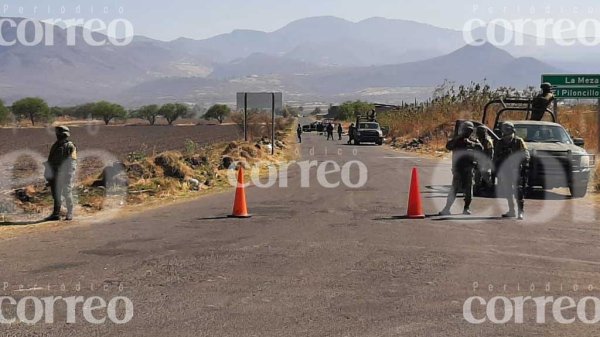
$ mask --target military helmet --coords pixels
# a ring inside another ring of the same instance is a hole
[[[515,127],[513,123],[510,122],[506,122],[502,124],[501,129],[503,135],[510,135],[515,133]]]
[[[475,129],[474,123],[470,121],[466,121],[462,123],[459,128],[459,134],[463,135],[470,131],[471,132],[473,132]]]
[[[545,82],[543,83],[542,83],[540,87],[541,87],[542,90],[549,91],[553,88],[552,87],[551,83]]]
[[[484,125],[481,125],[477,126],[476,130],[477,134],[486,134],[487,130],[487,127]]]
[[[61,135],[66,135],[68,138],[70,135],[70,130],[68,127],[64,126],[58,126],[54,128],[56,129],[55,130],[56,134]]]

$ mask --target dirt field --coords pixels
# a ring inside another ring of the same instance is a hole
[[[191,140],[200,145],[238,139],[241,135],[236,125],[160,126],[105,126],[96,125],[88,127],[71,127],[72,139],[77,146],[79,151],[100,150],[108,151],[113,155],[123,159],[130,152],[143,152],[147,154],[169,150],[177,150],[184,149],[186,140]],[[13,151],[28,149],[46,156],[50,147],[55,140],[53,128],[46,129],[42,128],[0,128],[0,155],[4,155]]]

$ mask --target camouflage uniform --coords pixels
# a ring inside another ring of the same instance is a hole
[[[348,135],[349,138],[347,144],[352,144],[350,143],[354,140],[354,136],[356,128],[355,127],[353,123],[349,126]]]
[[[483,147],[479,154],[483,156],[483,159],[481,156],[477,162],[477,169],[475,172],[475,179],[477,187],[480,188],[490,187],[492,184],[491,180],[492,176],[492,161],[494,157],[494,145],[491,139],[487,134],[487,129],[483,126],[477,127],[477,138]]]
[[[57,140],[51,148],[47,163],[47,167],[49,171],[46,177],[49,183],[54,201],[53,214],[48,218],[51,220],[58,220],[62,204],[62,198],[64,197],[67,209],[67,220],[71,220],[73,216],[73,210],[74,206],[72,193],[73,183],[77,162],[77,150],[74,144],[67,138],[71,135],[69,129],[65,127],[56,127]]]
[[[524,206],[524,190],[527,184],[527,180],[530,157],[527,147],[523,139],[513,134],[512,138],[504,138],[496,143],[495,152],[495,165],[498,169],[498,178],[500,191],[502,192],[503,196],[507,198],[509,208],[509,212],[503,215],[505,217],[513,217],[518,216],[519,220],[523,218]],[[514,201],[516,197],[519,214],[515,214],[515,206]]]
[[[453,177],[451,190],[449,191],[445,208],[440,213],[440,215],[446,215],[450,214],[450,210],[455,201],[457,193],[462,190],[464,194],[464,207],[463,214],[471,214],[470,209],[470,205],[472,200],[473,190],[473,183],[475,163],[475,159],[473,151],[482,149],[482,145],[477,140],[473,140],[469,138],[473,131],[472,123],[465,128],[471,130],[461,132],[447,143],[446,148],[452,152],[452,169]]]
[[[543,83],[541,87],[542,89],[542,93],[535,97],[532,102],[532,111],[531,120],[540,121],[542,120],[545,113],[550,104],[554,101],[555,97],[552,92],[552,86],[548,83]]]

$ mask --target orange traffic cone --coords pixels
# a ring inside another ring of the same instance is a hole
[[[246,203],[246,199],[244,183],[244,173],[243,168],[241,165],[238,171],[238,180],[235,197],[232,215],[227,216],[233,218],[249,218],[252,216],[248,212]]]
[[[422,219],[426,217],[423,211],[419,183],[419,177],[417,168],[412,168],[412,174],[409,195],[407,217],[413,219]]]

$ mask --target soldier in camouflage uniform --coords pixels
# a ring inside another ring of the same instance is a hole
[[[537,96],[533,99],[532,106],[532,111],[531,120],[540,121],[542,120],[545,113],[547,109],[554,100],[556,98],[552,92],[552,85],[549,83],[543,83],[541,86],[542,92]]]
[[[467,121],[460,126],[458,134],[447,143],[446,148],[452,152],[452,168],[453,178],[451,190],[449,191],[445,208],[438,215],[451,215],[451,208],[455,201],[457,193],[462,189],[464,194],[464,205],[463,214],[467,215],[471,214],[470,206],[472,201],[473,189],[473,184],[475,161],[474,151],[478,150],[482,150],[482,145],[476,140],[471,139],[474,129],[474,123]]]
[[[67,209],[66,220],[73,220],[73,210],[74,206],[72,192],[73,183],[77,162],[77,151],[75,145],[69,140],[70,134],[70,129],[62,125],[55,128],[57,140],[51,148],[47,163],[45,176],[49,183],[54,201],[53,213],[45,220],[52,221],[56,221],[60,220],[60,214],[62,203],[62,197],[64,197]]]
[[[479,125],[476,129],[476,135],[478,140],[482,146],[482,150],[477,157],[477,169],[475,172],[475,180],[477,188],[481,191],[485,190],[487,187],[491,187],[492,183],[491,181],[492,175],[492,163],[494,156],[494,145],[491,138],[488,136],[487,129],[484,125]]]
[[[501,127],[502,135],[502,139],[496,143],[495,152],[495,164],[498,169],[498,174],[499,186],[502,193],[507,199],[509,210],[503,217],[508,218],[512,218],[516,217],[521,221],[524,217],[524,191],[527,184],[527,179],[530,157],[524,140],[515,134],[515,125],[509,122],[505,122]],[[515,197],[517,201],[518,213],[515,213]]]

